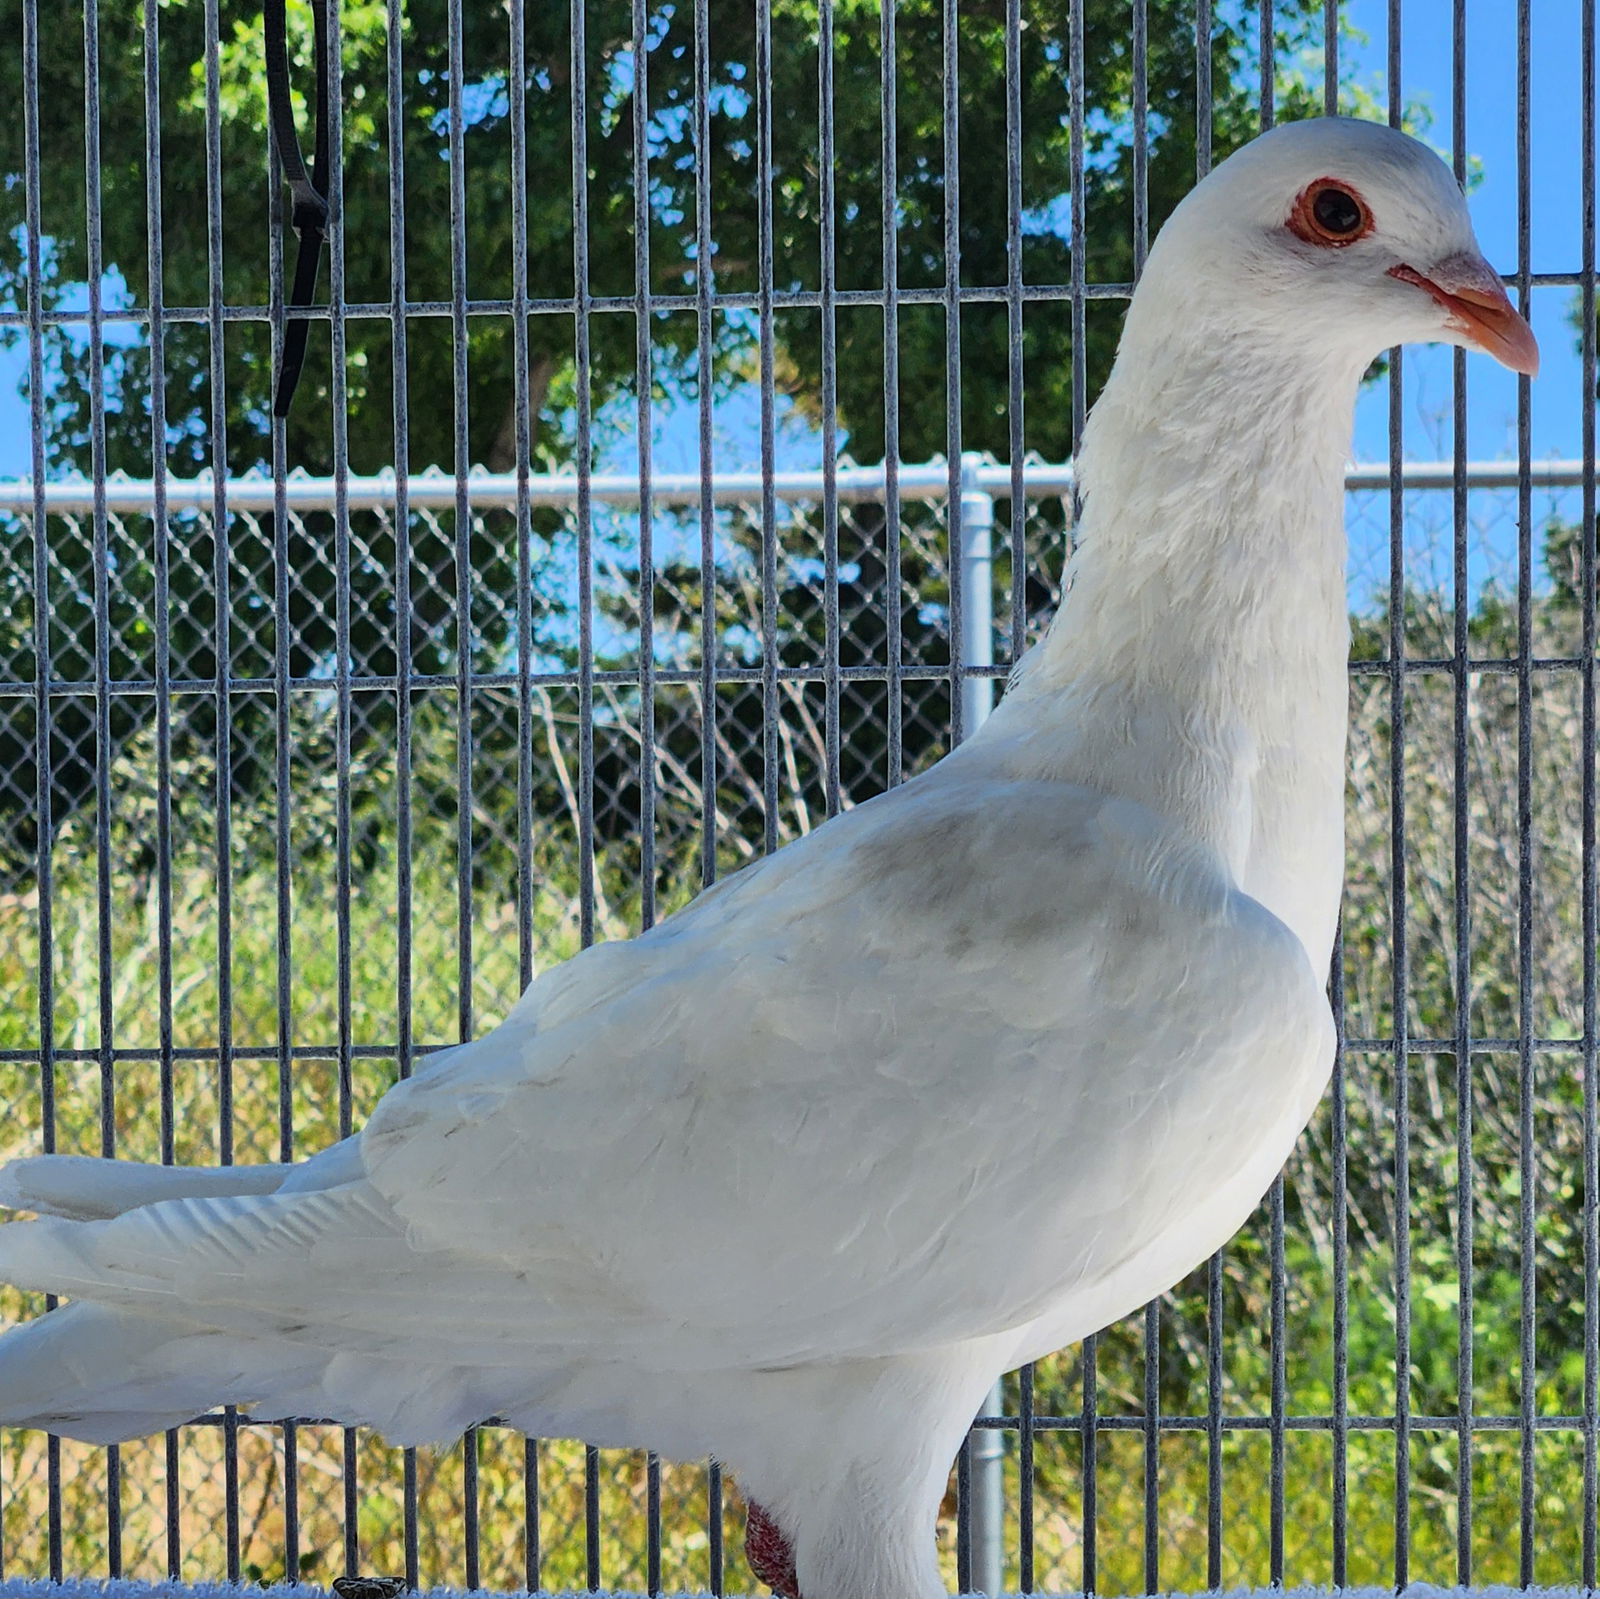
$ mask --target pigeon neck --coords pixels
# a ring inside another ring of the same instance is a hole
[[[1146,364],[1126,349],[1086,429],[1079,456],[1082,508],[1066,598],[1047,644],[1047,654],[1078,656],[1080,670],[1116,640],[1136,677],[1178,666],[1230,678],[1228,639],[1275,638],[1282,616],[1310,602],[1303,584],[1313,572],[1323,579],[1315,595],[1344,618],[1343,476],[1358,374],[1253,361],[1173,355]]]
[[[1146,361],[1127,344],[1089,426],[1082,451],[1083,511],[1065,599],[1034,669],[1019,686],[1028,700],[1041,693],[1063,708],[1062,774],[1138,798],[1218,850],[1238,882],[1288,922],[1320,961],[1331,946],[1339,883],[1348,626],[1345,594],[1342,478],[1358,372],[1288,370],[1211,349],[1186,362],[1169,348]]]

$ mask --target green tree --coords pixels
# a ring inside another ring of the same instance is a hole
[[[622,0],[591,0],[584,11],[591,292],[602,299],[634,295],[633,95],[648,88],[650,289],[660,296],[694,289],[697,184],[710,184],[718,291],[756,292],[761,254],[754,6],[711,0],[710,149],[695,151],[693,8],[651,7],[643,74],[634,61],[630,7]],[[531,295],[545,306],[574,294],[571,23],[566,5],[526,5],[524,59],[512,64],[504,7],[466,8],[461,91],[466,293],[477,301],[509,299],[521,249]],[[348,0],[343,9],[343,294],[353,306],[386,306],[391,293],[390,166],[404,182],[406,291],[411,302],[448,302],[453,289],[448,47],[444,0],[410,0],[397,41],[377,0]],[[498,524],[467,540],[473,615],[457,617],[456,535],[448,517],[409,529],[410,614],[397,616],[392,531],[357,518],[349,634],[354,673],[392,674],[404,625],[417,672],[453,671],[467,619],[479,663],[503,664],[516,609],[490,600],[515,591],[515,533]],[[105,8],[98,20],[99,264],[109,304],[149,304],[143,12]],[[163,300],[168,307],[203,307],[208,297],[204,8],[168,3],[158,12]],[[92,265],[85,163],[85,48],[79,17],[42,10],[39,38],[41,293],[52,311],[81,305]],[[772,10],[772,261],[778,291],[814,289],[820,281],[818,18],[813,0],[775,0]],[[228,324],[223,393],[211,393],[208,328],[183,319],[165,326],[166,466],[185,474],[209,464],[218,425],[234,473],[269,457],[270,337],[261,320]],[[840,0],[833,33],[836,281],[846,291],[881,285],[882,135],[878,0]],[[1069,282],[1070,54],[1068,7],[1024,0],[1020,41],[1025,276],[1034,282]],[[249,9],[228,22],[220,50],[221,270],[229,305],[265,306],[271,248],[260,13]],[[897,10],[898,277],[907,289],[944,283],[943,48],[936,0],[906,0]],[[106,468],[149,475],[151,366],[146,324],[135,320],[105,347],[103,379],[82,329],[50,329],[46,339],[48,466],[85,473],[94,461],[90,392],[103,384]],[[958,45],[961,282],[1002,285],[1006,268],[1004,6],[987,0],[962,7]],[[1122,0],[1089,0],[1085,13],[1087,275],[1112,282],[1132,277],[1131,48]],[[1190,0],[1152,0],[1149,7],[1150,215],[1152,231],[1192,181],[1195,168],[1195,54]],[[287,540],[289,667],[296,677],[325,671],[337,644],[335,526],[325,514],[295,523]],[[386,317],[359,311],[346,325],[345,397],[350,466],[373,472],[394,461],[394,338]],[[488,313],[467,320],[466,457],[503,469],[516,458],[513,320]],[[408,460],[451,465],[456,451],[451,320],[431,313],[409,320],[406,350]],[[945,326],[939,305],[911,305],[899,313],[901,454],[920,459],[945,448]],[[1024,394],[1029,448],[1064,456],[1071,444],[1071,312],[1064,301],[1027,307]],[[535,466],[571,463],[576,386],[572,314],[546,309],[526,318]],[[1004,307],[978,304],[962,312],[962,444],[1005,453],[1009,435],[1008,339]],[[881,456],[885,431],[882,308],[856,305],[838,314],[838,419],[858,460]],[[93,533],[88,518],[51,523],[53,677],[93,677]],[[217,622],[210,528],[175,524],[169,617],[176,675],[212,678]],[[275,587],[271,518],[230,531],[233,676],[269,676],[276,639],[261,602]],[[154,569],[148,528],[120,533],[110,580],[112,678],[154,677]],[[1250,5],[1219,21],[1211,46],[1216,155],[1255,132]],[[328,329],[317,324],[286,441],[288,463],[318,474],[333,467]],[[25,190],[21,118],[0,128],[0,295],[26,303]],[[32,853],[33,726],[27,703],[12,701],[0,728],[8,854]],[[57,822],[91,792],[96,732],[88,698],[56,701],[52,761]],[[14,526],[3,545],[12,602],[0,627],[0,669],[13,680],[33,677],[29,540]],[[814,309],[784,309],[774,321],[779,380],[812,411],[821,391],[820,321]],[[598,409],[636,384],[634,314],[613,307],[592,318],[592,396]],[[679,309],[652,317],[653,382],[686,391],[696,383],[696,317]],[[753,374],[754,317],[718,313],[710,381],[741,382]],[[510,121],[513,72],[526,93],[526,239],[514,229]],[[1087,328],[1090,396],[1110,363],[1118,308],[1092,305]],[[1278,4],[1275,22],[1287,50],[1321,22],[1314,0]],[[152,699],[118,698],[110,728],[118,746],[154,717]],[[311,83],[309,11],[292,8],[296,83]],[[18,49],[0,53],[0,87],[15,105],[29,92]],[[182,708],[177,735],[210,738],[212,709],[199,698]],[[399,148],[391,152],[388,63],[391,41],[400,53]],[[381,735],[392,715],[376,700],[357,719],[356,739]],[[571,658],[572,631],[553,616],[541,652]],[[246,791],[263,778],[241,736],[233,781]],[[20,0],[0,0],[6,38],[21,38]],[[264,701],[237,707],[239,735],[269,712]],[[1290,87],[1288,114],[1310,108],[1306,94]],[[555,515],[539,515],[534,533],[555,538]]]

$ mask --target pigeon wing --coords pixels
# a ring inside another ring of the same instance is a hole
[[[660,1368],[775,1364],[896,1352],[1004,1330],[1029,1320],[1064,1291],[1108,1272],[1181,1218],[1196,1194],[1230,1176],[1256,1131],[1294,1115],[1315,1073],[1302,1063],[1326,1047],[1327,1007],[1301,946],[1267,911],[1229,886],[1214,861],[1139,807],[1058,783],[970,781],[923,782],[881,797],[714,889],[636,941],[597,946],[538,980],[501,1028],[385,1096],[360,1141],[367,1178],[404,1224],[424,1283],[427,1259],[495,1257],[526,1286],[527,1310],[507,1332],[529,1346],[648,1349]]]

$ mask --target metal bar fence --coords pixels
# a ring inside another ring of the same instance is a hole
[[[336,224],[326,306],[285,308],[276,161],[236,192],[227,168],[240,115],[213,0],[200,21],[203,269],[187,273],[171,231],[176,13],[146,8],[131,36],[88,0],[70,42],[82,80],[83,303],[51,275],[63,234],[40,103],[41,61],[62,26],[21,0],[18,259],[0,337],[27,343],[29,480],[0,483],[0,593],[24,624],[0,644],[0,962],[21,998],[0,1034],[0,1085],[27,1144],[176,1159],[287,1159],[347,1130],[418,1056],[501,1015],[539,964],[640,927],[714,877],[923,765],[973,728],[1051,608],[1073,511],[1072,470],[1030,459],[1042,328],[1069,342],[1060,450],[1075,449],[1090,397],[1094,341],[1142,268],[1170,140],[1202,177],[1241,125],[1307,109],[1282,60],[1321,54],[1320,108],[1342,103],[1338,0],[1259,0],[1246,27],[1207,0],[1078,4],[1052,23],[1007,0],[992,76],[958,3],[882,5],[872,39],[832,0],[811,17],[803,94],[793,86],[791,7],[700,0],[679,23],[647,0],[577,0],[554,22],[513,0],[493,37],[450,0],[431,38],[411,6],[387,0],[377,38],[329,20],[330,79],[383,87],[383,270]],[[1595,1581],[1600,1404],[1600,1114],[1597,1097],[1594,12],[1578,7],[1580,261],[1534,270],[1533,7],[1518,0],[1515,285],[1522,302],[1575,289],[1583,404],[1579,460],[1534,462],[1529,387],[1518,385],[1515,461],[1469,459],[1466,362],[1452,362],[1450,461],[1408,463],[1402,356],[1388,364],[1390,460],[1346,476],[1355,548],[1350,895],[1331,987],[1341,1036],[1331,1101],[1252,1229],[1142,1317],[997,1388],[962,1457],[947,1562],[965,1586],[1216,1588],[1229,1581]],[[324,1576],[387,1564],[413,1585],[743,1586],[722,1475],[477,1428],[456,1460],[396,1451],[310,1418],[275,1429],[227,1413],[121,1452],[0,1436],[0,1575]],[[322,476],[290,471],[308,438],[234,403],[275,360],[290,317],[328,325]],[[562,106],[571,242],[540,258],[531,123],[543,95]],[[143,294],[107,276],[119,189],[100,161],[106,137],[141,146]],[[716,386],[745,349],[757,362],[757,471],[721,470]],[[820,470],[786,467],[779,388],[814,333]],[[981,282],[982,136],[962,128],[988,94],[1005,154],[1002,263]],[[962,447],[985,426],[970,408],[988,312],[1003,322],[1003,465]],[[840,460],[850,370],[882,372],[881,467]],[[479,471],[487,349],[505,333],[510,466]],[[695,399],[694,469],[662,470],[657,399],[670,387]],[[1452,161],[1468,174],[1467,5],[1451,0]],[[146,355],[143,455],[128,449],[111,395],[124,348]],[[389,388],[386,469],[355,469],[364,385]],[[900,404],[909,371],[943,396],[930,465],[900,460],[927,407]],[[1032,137],[1030,95],[1063,78],[1053,191]],[[619,375],[631,382],[632,470],[600,470]],[[81,354],[88,436],[76,457],[51,395]],[[508,237],[474,210],[481,148],[507,173]],[[1388,0],[1388,119],[1403,121],[1402,2]],[[816,158],[814,209],[784,199],[796,136]],[[431,204],[449,219],[442,275],[407,223]],[[102,126],[126,61],[138,61],[135,126]],[[877,120],[865,140],[848,115],[867,46]],[[1132,124],[1124,188],[1100,122],[1111,113]],[[442,432],[413,400],[422,373],[451,398]],[[557,438],[570,470],[533,471],[541,416]],[[444,439],[451,472],[411,470],[416,438]],[[269,213],[271,240],[230,230],[241,202]],[[542,342],[552,321],[566,330],[556,401]],[[865,148],[877,164],[871,208],[846,179]],[[873,207],[880,227],[865,275],[850,252]],[[202,447],[173,469],[193,393]],[[1028,264],[1052,230],[1064,247],[1040,282]],[[241,236],[262,246],[267,272],[237,271]],[[333,173],[335,224],[364,190]],[[1103,49],[1104,29],[1126,35],[1127,75]],[[1122,195],[1121,244],[1096,221]],[[442,189],[417,155],[449,157]]]
[[[1219,1264],[1206,1270],[1203,1289],[1204,1409],[1162,1408],[1162,1318],[1148,1312],[1139,1342],[1141,1412],[1107,1411],[1100,1393],[1094,1395],[1093,1424],[1098,1452],[1114,1437],[1132,1432],[1141,1438],[1139,1513],[1144,1525],[1138,1576],[1152,1588],[1172,1566],[1172,1529],[1162,1519],[1162,1453],[1189,1432],[1204,1435],[1206,1460],[1205,1576],[1224,1571],[1224,1523],[1238,1534],[1224,1510],[1222,1462],[1235,1482],[1243,1468],[1237,1458],[1239,1440],[1264,1433],[1271,1444],[1264,1571],[1294,1576],[1293,1551],[1286,1542],[1292,1436],[1330,1432],[1348,1449],[1350,1436],[1399,1430],[1400,1412],[1351,1414],[1342,1399],[1328,1413],[1311,1413],[1292,1407],[1285,1376],[1288,1277],[1284,1252],[1284,1194],[1277,1189],[1266,1207],[1271,1377],[1261,1411],[1228,1402],[1228,1335],[1223,1312],[1224,1274]],[[963,552],[972,604],[964,616],[962,689],[969,729],[980,722],[1007,664],[995,661],[996,645],[1010,630],[1004,616],[1011,591],[1005,551],[991,547],[997,503],[1021,478],[1025,500],[1022,527],[1034,550],[1058,546],[1066,531],[1072,492],[1071,468],[1027,461],[1018,470],[971,456],[960,463],[967,537]],[[1020,1529],[1039,1514],[1034,1493],[1002,1445],[1013,1435],[1032,1452],[1049,1436],[1083,1432],[1083,1414],[1054,1413],[1034,1400],[1035,1375],[1031,1371],[999,1391],[979,1425],[966,1474],[973,1514],[969,1576],[987,1592],[1014,1576],[1020,1578]],[[444,521],[457,504],[458,477],[432,471],[376,478],[261,480],[239,476],[222,484],[227,516],[242,528],[269,518],[275,494],[291,533],[342,497],[349,508],[353,561],[366,561],[379,528],[399,534],[401,514],[416,530]],[[169,478],[161,482],[111,482],[96,496],[92,482],[56,479],[37,495],[32,484],[0,484],[0,512],[28,530],[41,497],[47,526],[92,520],[98,502],[110,537],[149,518],[160,494],[171,516],[186,518],[184,544],[193,545],[196,528],[214,511],[216,482]],[[752,632],[763,609],[754,547],[738,545],[738,528],[759,529],[763,484],[758,476],[732,474],[707,478],[656,476],[650,486],[664,530],[675,520],[687,529],[707,504],[713,506],[717,578],[727,587],[749,587]],[[156,1037],[147,1045],[131,1038],[141,1024],[130,1015],[118,1035],[129,1042],[54,1046],[51,1056],[59,1073],[80,1060],[114,1072],[156,1060],[167,1083],[183,1072],[225,1061],[240,1070],[284,1057],[281,1044],[183,1044],[172,1041],[169,991],[174,917],[169,909],[159,915],[155,951],[160,969]],[[1535,481],[1557,507],[1586,481],[1578,462],[1530,463],[1520,475],[1492,462],[1450,466],[1413,462],[1398,475],[1411,529],[1430,520],[1417,503],[1465,496],[1478,532],[1497,517],[1509,522],[1512,506]],[[299,1025],[285,1062],[290,1077],[328,1061],[337,1067],[333,1082],[350,1082],[349,1111],[339,1108],[338,1127],[354,1112],[359,1077],[433,1047],[453,1034],[461,1003],[457,996],[438,1017],[445,1030],[418,1028],[409,1009],[404,1015],[408,1038],[362,1035],[378,1018],[369,1001],[361,1026],[343,989],[321,1042]],[[786,665],[770,680],[754,665],[718,667],[714,678],[719,693],[741,684],[761,697],[769,680],[795,696],[836,683],[847,721],[852,694],[887,682],[888,664],[838,668],[828,640],[850,637],[862,610],[828,603],[831,587],[827,563],[802,556],[795,562],[821,624],[819,656],[807,665]],[[770,479],[775,524],[789,541],[804,527],[823,549],[829,524],[821,513],[832,487],[834,538],[845,542],[838,559],[846,571],[862,537],[861,519],[881,506],[889,473],[845,466],[829,474],[794,472]],[[246,699],[269,688],[307,711],[289,714],[294,739],[306,740],[331,727],[335,741],[330,772],[351,772],[355,757],[339,736],[344,704],[378,693],[390,698],[401,679],[348,672],[343,681],[329,667],[292,678],[230,681],[228,697]],[[662,781],[662,854],[689,867],[676,895],[700,882],[698,838],[693,840],[685,863],[683,841],[695,834],[709,808],[721,833],[738,826],[723,796],[697,790],[676,755],[686,722],[681,710],[664,728],[657,759]],[[523,565],[533,563],[518,505],[576,506],[577,479],[521,473],[506,475],[474,474],[468,482],[472,544],[499,537],[510,538]],[[436,795],[411,792],[424,784],[413,757],[419,737],[427,756],[448,752],[447,769],[454,775],[460,710],[429,718],[427,695],[454,702],[459,692],[457,673],[412,674],[406,678],[419,705],[407,754],[398,753],[378,786],[428,812]],[[894,474],[905,523],[900,540],[923,580],[937,588],[938,563],[949,559],[942,532],[948,469],[936,462],[926,467],[900,465]],[[654,677],[664,710],[669,692],[702,682],[700,667],[690,659],[701,635],[692,597],[674,591],[671,575],[658,574],[652,590],[659,652]],[[140,699],[161,691],[176,702],[211,686],[209,680],[184,675],[181,667],[163,683],[158,677],[103,680],[0,681],[0,700],[35,705],[41,687],[49,702],[82,700],[83,696]],[[545,708],[555,694],[577,690],[584,678],[582,665],[535,664],[517,652],[497,670],[474,670],[469,693],[475,703],[491,697],[521,706],[524,697]],[[1425,1436],[1450,1432],[1474,1440],[1512,1430],[1525,1438],[1583,1430],[1586,1420],[1576,1413],[1484,1414],[1469,1404],[1464,1412],[1405,1416],[1412,1431]],[[530,1444],[522,1465],[524,1490],[514,1507],[526,1521],[523,1559],[512,1580],[536,1582],[561,1541],[542,1502],[560,1494],[560,1471],[539,1476],[540,1446]],[[598,1584],[608,1577],[602,1534],[616,1523],[615,1480],[597,1452],[584,1451],[581,1463],[565,1463],[582,1474],[583,1578]],[[592,476],[587,486],[596,543],[614,557],[631,546],[632,516],[643,494],[636,476]],[[355,1536],[369,1498],[396,1492],[392,1469],[370,1482],[373,1465],[356,1475],[362,1448],[352,1440],[338,1467],[341,1517],[342,1565],[360,1565],[366,1556]],[[1469,1029],[1466,1036],[1407,1038],[1410,1053],[1510,1052],[1523,1059],[1569,1055],[1574,1043],[1562,1036],[1478,1036]],[[664,1512],[661,1467],[647,1463],[645,1478],[645,1581],[663,1582],[663,1514],[670,1534],[675,1513],[681,1528],[686,1494],[673,1501],[670,1471]],[[507,772],[515,772],[516,793],[530,795],[546,762],[557,758],[559,738],[542,749],[521,737],[488,761],[491,794],[509,794]],[[389,841],[396,886],[424,900],[437,889],[438,827],[401,850],[396,829]],[[836,764],[840,748],[824,726],[778,716],[780,747],[791,750],[812,739],[810,774],[801,785],[826,802],[831,752]],[[1375,511],[1391,497],[1384,469],[1357,465],[1347,473],[1351,527],[1358,545],[1374,542]],[[409,1577],[421,1580],[419,1467],[413,1451],[402,1459],[397,1508],[404,1532],[398,1547]],[[1558,678],[1582,678],[1582,656],[1534,656],[1526,649],[1519,656],[1469,657],[1465,666],[1475,677],[1532,671]],[[741,746],[722,739],[719,753],[727,773],[759,801],[760,742],[766,738],[764,713]],[[178,1575],[184,1570],[178,1470],[173,1455],[164,1460],[163,1491],[173,1507],[164,1536],[167,1567]],[[920,762],[935,754],[945,726],[942,705],[914,702],[906,725]],[[484,1014],[501,1012],[526,979],[520,947],[492,989],[474,972],[476,1004]],[[637,668],[592,669],[600,705],[600,726],[625,703],[618,696],[638,686]],[[909,695],[949,682],[948,669],[932,660],[903,662],[898,674]],[[613,566],[595,588],[603,603],[638,603],[637,571]],[[489,845],[510,859],[521,859],[520,802],[493,825]],[[194,838],[182,834],[163,851],[163,896],[171,904],[173,871],[192,870]],[[180,813],[196,779],[192,766],[171,776],[171,755],[167,780],[156,785],[158,819],[178,799]],[[1458,679],[1461,657],[1411,656],[1404,677]],[[233,1506],[223,1563],[240,1548],[240,1479],[226,1470],[223,1498]],[[1399,1048],[1393,1036],[1373,1035],[1345,1039],[1345,1051],[1392,1060]],[[292,883],[283,900],[290,907],[323,868],[287,853]],[[38,1045],[0,1049],[0,1066],[36,1068],[42,1052]],[[1035,636],[1055,597],[1046,591],[1026,617],[1024,638]],[[1352,662],[1355,682],[1376,672],[1392,681],[1387,661],[1371,658]],[[341,857],[334,860],[334,911],[358,897],[356,881],[340,894]],[[135,750],[115,757],[118,785],[147,757]],[[249,1441],[261,1430],[225,1417],[211,1419]],[[399,934],[391,946],[404,965],[414,959],[408,936]],[[164,1119],[156,1155],[174,1151],[173,1126]],[[464,1513],[482,1483],[464,1480],[458,1501]],[[296,1432],[276,1446],[285,1468],[301,1434]],[[519,922],[535,925],[534,909],[512,894]],[[96,831],[112,849],[115,807]],[[696,748],[704,731],[702,715],[693,709],[688,717]],[[72,908],[70,893],[57,889],[56,921]],[[347,814],[359,790],[347,781],[339,803]],[[602,786],[597,793],[600,817],[615,813]],[[843,783],[847,799],[860,794],[860,773]],[[552,933],[546,924],[533,942],[549,949]],[[613,910],[607,932],[633,924],[624,912],[620,926]],[[219,777],[207,770],[205,792],[214,794]],[[155,741],[156,753],[174,741],[170,730]],[[518,715],[516,725],[527,729],[540,718]],[[249,1122],[248,1095],[234,1115]],[[792,617],[795,598],[786,584],[785,608]],[[70,841],[62,841],[57,854],[70,859]],[[218,919],[218,939],[234,921]],[[348,953],[338,963],[334,976],[354,959]],[[1061,1571],[1058,1547],[1048,1569]],[[70,1509],[62,1509],[63,1528],[71,1524]],[[985,593],[992,602],[986,610],[976,600]],[[292,785],[300,795],[307,789],[302,779]],[[519,639],[534,632],[519,625]],[[474,848],[486,847],[480,831]],[[485,1575],[481,1552],[477,1577]],[[510,1502],[500,1506],[502,1524]],[[397,811],[383,825],[392,829]]]

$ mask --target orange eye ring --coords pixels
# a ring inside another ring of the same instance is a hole
[[[1359,192],[1349,184],[1331,177],[1323,177],[1307,185],[1296,199],[1288,220],[1289,229],[1305,242],[1324,248],[1343,248],[1368,236],[1375,226],[1371,210]]]

